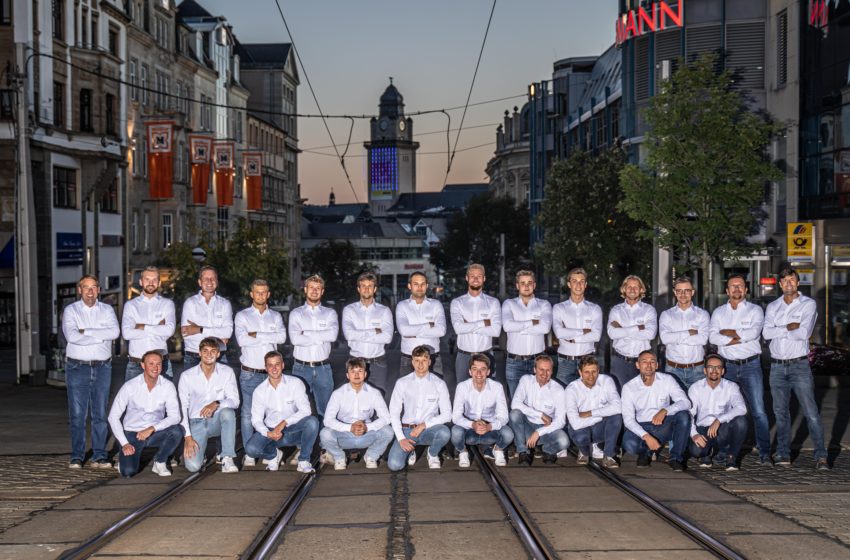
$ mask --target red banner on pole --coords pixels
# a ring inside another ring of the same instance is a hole
[[[251,211],[262,210],[262,162],[263,156],[262,152],[243,152],[243,163],[247,186],[247,209]]]
[[[215,186],[216,188],[218,207],[233,206],[234,159],[235,151],[233,142],[227,141],[216,141],[213,145],[213,164],[215,172]]]
[[[173,121],[146,122],[147,131],[149,180],[150,198],[155,199],[171,198],[173,194],[173,185],[172,181],[173,167],[172,161],[173,153]]]
[[[189,134],[190,150],[192,198],[194,204],[202,205],[206,205],[209,186],[211,161],[212,147],[212,138],[206,135]]]

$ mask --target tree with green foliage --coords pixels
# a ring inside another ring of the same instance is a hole
[[[755,234],[763,217],[761,210],[767,183],[781,179],[780,171],[766,157],[767,145],[780,128],[765,116],[754,113],[743,94],[736,88],[730,71],[718,72],[717,56],[708,54],[687,65],[680,59],[677,70],[665,81],[645,112],[647,157],[643,165],[626,165],[620,176],[625,197],[619,207],[644,226],[639,235],[644,239],[656,239],[659,246],[673,251],[685,268],[698,267],[703,271],[703,288],[707,303],[713,303],[712,264],[724,260],[733,260],[753,253],[757,248],[748,242],[748,237]]]
[[[508,281],[517,270],[528,267],[529,214],[526,207],[517,207],[513,199],[506,197],[497,197],[488,192],[472,198],[466,207],[449,218],[447,224],[448,232],[438,245],[431,249],[430,262],[445,275],[447,288],[455,292],[463,286],[466,268],[470,263],[480,263],[485,267],[491,292],[498,281],[498,272],[500,265],[500,235],[505,234],[505,264]]]
[[[588,272],[590,285],[604,293],[616,291],[622,279],[629,274],[637,274],[645,278],[651,267],[651,243],[646,240],[634,240],[639,224],[617,208],[623,197],[618,176],[624,166],[625,158],[621,149],[603,150],[595,155],[585,152],[576,152],[568,159],[555,162],[548,173],[545,201],[541,206],[538,222],[544,229],[544,241],[535,247],[535,254],[550,274],[564,276],[572,268],[581,266]]]
[[[349,240],[341,241],[330,239],[317,245],[306,252],[302,262],[302,269],[305,276],[317,274],[325,280],[325,287],[324,298],[340,302],[352,297],[355,292],[356,280],[361,273],[369,271],[375,272],[376,267],[368,262],[361,262],[356,248]]]

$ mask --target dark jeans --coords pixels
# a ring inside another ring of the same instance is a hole
[[[84,461],[86,450],[86,431],[87,417],[91,414],[92,461],[107,459],[106,445],[109,434],[107,406],[109,398],[112,372],[111,360],[97,366],[84,365],[72,359],[67,359],[65,369],[69,417],[69,424],[71,436],[71,460]]]
[[[681,411],[672,416],[667,415],[661,425],[655,425],[650,422],[640,422],[641,427],[656,439],[663,446],[667,441],[672,441],[670,452],[670,460],[683,461],[683,454],[688,445],[691,419],[688,411]],[[626,430],[623,439],[623,447],[625,452],[641,456],[648,456],[650,451],[644,440],[630,430]]]
[[[484,445],[491,446],[495,444],[497,448],[503,450],[513,442],[514,436],[513,432],[508,425],[503,426],[498,430],[493,430],[483,435],[479,435],[472,429],[467,429],[455,424],[451,429],[451,441],[456,451],[461,452],[466,451],[466,445]]]
[[[621,414],[615,414],[604,418],[592,426],[576,430],[568,425],[568,433],[570,438],[580,450],[583,455],[590,457],[592,452],[592,443],[599,443],[604,442],[603,451],[605,457],[615,457],[617,453],[617,444],[623,424]]]
[[[510,358],[506,358],[506,378],[509,394],[509,398],[512,398],[521,379],[525,375],[534,374],[534,359],[522,360],[517,360]]]
[[[448,427],[444,424],[436,424],[425,429],[415,438],[410,435],[413,428],[405,427],[402,430],[406,439],[412,440],[416,446],[423,445],[428,445],[428,454],[432,457],[438,457],[440,452],[450,440],[451,433]],[[405,468],[410,453],[415,453],[415,450],[409,453],[402,448],[397,438],[390,447],[387,462],[388,470],[395,472]]]
[[[323,417],[327,404],[334,389],[334,384],[332,370],[330,364],[316,367],[309,366],[295,362],[293,368],[293,374],[304,381],[309,391],[313,395],[317,412],[319,416]]]
[[[299,461],[309,461],[319,432],[319,420],[314,416],[309,416],[292,425],[287,425],[283,431],[283,436],[278,442],[271,439],[264,433],[254,432],[245,447],[245,455],[252,457],[268,460],[275,459],[277,448],[288,447],[296,447],[300,448]]]
[[[367,363],[367,381],[372,385],[380,390],[385,396],[387,391],[388,368],[386,355],[373,359]],[[350,355],[349,358],[354,358],[355,356]]]
[[[612,353],[610,369],[611,375],[615,378],[619,390],[622,391],[622,387],[629,381],[638,375],[639,372],[636,365],[636,362],[628,362],[622,358]]]
[[[527,453],[529,450],[527,446],[527,441],[531,434],[545,426],[530,422],[522,411],[515,409],[510,412],[510,424],[515,436],[515,443],[518,453]],[[563,429],[559,429],[540,436],[538,440],[538,445],[542,445],[544,453],[555,454],[567,448],[569,444],[569,439],[567,434]]]
[[[738,383],[746,402],[748,411],[752,418],[754,426],[756,444],[759,450],[759,454],[762,458],[770,456],[771,443],[769,423],[764,402],[764,377],[761,366],[760,359],[758,357],[740,366],[727,361],[725,379]]]
[[[579,379],[578,366],[579,361],[568,358],[562,355],[558,355],[556,379],[565,387],[569,385],[573,381]]]
[[[135,451],[134,455],[124,456],[123,451],[119,451],[119,467],[121,475],[125,477],[135,476],[140,470],[141,454],[146,447],[158,448],[154,458],[154,462],[166,463],[177,447],[183,441],[184,431],[181,425],[177,424],[160,431],[156,431],[144,441],[138,441],[136,432],[124,432],[129,444],[134,445]]]
[[[251,412],[253,392],[261,383],[267,379],[267,374],[250,372],[242,369],[240,369],[239,383],[241,395],[241,402],[240,404],[241,412],[240,416],[241,420],[240,428],[243,447],[247,449],[248,443],[254,433],[254,431],[251,420]]]
[[[790,458],[791,429],[790,402],[792,392],[797,397],[801,411],[806,421],[811,439],[814,446],[814,456],[816,460],[827,458],[827,452],[825,448],[823,427],[814,395],[813,376],[807,359],[789,364],[771,364],[770,377],[770,384],[773,407],[776,423],[776,435],[777,443],[776,458]]]
[[[721,423],[715,438],[707,437],[708,426],[697,426],[696,429],[699,434],[706,437],[707,443],[705,447],[699,447],[691,440],[689,446],[690,455],[695,458],[708,457],[715,451],[718,460],[735,460],[739,453],[748,429],[748,424],[745,414],[734,418],[728,422]]]

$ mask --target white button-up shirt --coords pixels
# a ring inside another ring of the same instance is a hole
[[[505,300],[502,305],[502,326],[507,335],[507,353],[522,355],[535,355],[545,351],[545,336],[550,332],[552,324],[552,308],[550,302],[532,297],[526,305],[520,296],[516,298]],[[534,325],[532,320],[537,320],[538,324]]]
[[[123,338],[128,341],[128,352],[131,357],[140,359],[146,352],[152,350],[167,351],[167,340],[175,333],[175,307],[173,301],[157,294],[150,298],[142,294],[125,303],[121,322]],[[136,324],[145,324],[144,329],[135,329]],[[164,324],[158,324],[164,319]]]
[[[740,360],[761,354],[760,336],[764,319],[764,313],[761,307],[746,300],[739,302],[737,309],[733,309],[729,302],[715,309],[711,317],[709,341],[718,347],[718,353],[727,360]],[[732,345],[728,345],[734,338],[723,335],[718,332],[726,329],[734,329],[740,337],[740,343]]]
[[[426,427],[448,423],[451,419],[451,403],[447,387],[444,381],[431,372],[420,378],[413,372],[397,380],[391,398],[389,408],[392,427],[398,441],[406,439],[401,424],[416,424],[425,423]]]
[[[242,365],[255,369],[265,370],[265,355],[270,351],[277,350],[277,346],[286,342],[286,331],[281,314],[267,307],[262,313],[252,305],[236,314],[234,322],[235,335],[241,351],[240,360]],[[254,336],[250,336],[251,331],[257,334]]]
[[[179,379],[178,390],[182,413],[182,423],[186,436],[191,435],[189,419],[202,418],[200,413],[203,408],[214,401],[219,401],[220,408],[237,409],[240,403],[239,391],[233,369],[226,365],[216,363],[209,379],[205,375],[199,364],[182,372]]]
[[[498,430],[509,423],[509,415],[503,385],[489,378],[485,380],[485,387],[480,391],[475,388],[471,378],[457,385],[453,404],[452,421],[455,425],[468,429],[472,428],[472,422],[476,420],[483,420],[491,424],[492,430]]]
[[[575,380],[568,385],[564,393],[566,415],[570,425],[574,430],[578,430],[590,427],[600,422],[606,417],[621,413],[621,400],[614,381],[609,375],[599,374],[593,387],[589,388],[583,383],[581,379]],[[591,416],[585,418],[579,417],[580,412],[590,412]]]
[[[613,307],[610,312],[607,327],[607,333],[612,342],[613,348],[620,354],[627,357],[637,357],[642,351],[650,349],[651,341],[656,337],[657,327],[657,315],[654,307],[644,302],[639,302],[633,306],[623,302]],[[622,326],[618,328],[611,326],[615,320]],[[640,324],[644,326],[643,330],[639,329]]]
[[[555,335],[559,340],[558,353],[567,356],[582,356],[595,353],[595,344],[601,339],[603,326],[603,316],[601,307],[584,299],[578,304],[569,299],[554,305],[553,310],[553,328]],[[589,333],[585,334],[583,329],[590,329]],[[571,339],[575,342],[567,342]]]
[[[649,422],[662,409],[666,409],[668,417],[691,408],[691,404],[686,395],[673,376],[660,372],[656,372],[654,382],[649,386],[645,385],[640,375],[625,384],[622,389],[621,405],[624,425],[637,436],[641,438],[647,433],[639,424],[643,422]]]
[[[511,408],[521,411],[530,423],[543,425],[542,415],[546,414],[553,421],[547,426],[541,426],[536,431],[541,436],[555,431],[564,427],[566,422],[565,403],[563,394],[564,390],[558,382],[551,380],[541,387],[534,375],[525,375],[520,380],[512,399]]]
[[[385,355],[385,345],[391,342],[393,335],[393,320],[392,313],[388,307],[376,302],[366,307],[359,301],[348,305],[343,309],[342,324],[343,333],[349,346],[351,355],[368,359],[379,357]],[[381,329],[381,333],[377,334],[375,329]]]
[[[721,423],[726,423],[735,418],[746,414],[747,410],[746,405],[738,384],[722,378],[719,385],[713,389],[708,384],[706,378],[696,382],[689,388],[688,395],[692,404],[690,412],[692,417],[691,436],[698,435],[697,426],[710,426],[716,418]]]
[[[62,319],[62,331],[67,342],[66,357],[82,361],[104,361],[112,358],[112,341],[120,336],[120,328],[115,312],[111,306],[97,300],[92,307],[87,306],[81,299],[65,307]],[[80,329],[84,329],[85,333],[79,333]]]
[[[376,431],[390,424],[390,416],[388,408],[380,391],[373,387],[364,383],[359,392],[355,391],[349,382],[333,392],[326,407],[323,423],[325,427],[341,432],[349,432],[352,424],[358,421],[364,421],[368,431]]]
[[[313,362],[327,360],[330,354],[332,343],[336,341],[339,330],[338,317],[335,310],[321,305],[312,308],[308,303],[291,311],[289,318],[289,337],[294,346],[293,357],[302,361]]]
[[[413,349],[420,345],[428,345],[432,350],[432,354],[440,352],[440,340],[446,333],[446,320],[443,305],[437,300],[425,298],[421,304],[417,303],[412,297],[397,304],[395,312],[397,329],[401,335],[401,352],[410,356]],[[433,328],[429,323],[434,323]]]
[[[659,332],[661,341],[666,345],[666,357],[671,360],[680,364],[690,364],[702,361],[705,353],[704,347],[708,339],[710,318],[708,312],[692,304],[687,309],[683,310],[677,305],[662,312],[659,321]],[[698,334],[692,335],[688,332],[692,329],[696,330]]]
[[[808,355],[809,347],[809,339],[812,335],[817,316],[816,302],[808,296],[798,293],[798,297],[788,305],[782,295],[768,305],[764,321],[763,334],[764,338],[769,341],[770,356],[775,359],[792,359]],[[790,332],[786,326],[791,323],[799,323],[800,327]]]
[[[450,315],[454,330],[457,335],[457,348],[469,353],[489,351],[492,347],[492,339],[501,335],[501,308],[498,300],[483,293],[475,297],[466,294],[454,299],[450,305]],[[485,322],[488,318],[491,322],[489,327],[485,326]]]
[[[183,337],[185,350],[195,353],[199,353],[199,344],[205,337],[215,337],[221,340],[231,338],[233,333],[233,316],[231,304],[227,299],[215,294],[210,299],[209,304],[200,292],[185,300],[181,316],[181,326],[188,326],[190,321],[196,325],[203,327],[203,332]],[[224,350],[226,346],[222,345],[219,349]]]
[[[253,392],[251,410],[251,421],[255,431],[265,436],[284,420],[290,426],[311,415],[311,408],[304,384],[300,379],[289,375],[282,375],[280,382],[276,388],[271,383],[269,379],[264,380]]]
[[[157,379],[153,389],[149,390],[144,375],[139,375],[124,383],[117,394],[110,410],[108,417],[109,424],[115,437],[122,446],[128,443],[124,432],[138,432],[153,426],[156,431],[161,431],[180,422],[181,418],[177,392],[172,382],[160,375]]]

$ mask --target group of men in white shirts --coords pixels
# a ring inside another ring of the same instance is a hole
[[[394,471],[416,461],[415,446],[426,446],[429,467],[440,468],[440,450],[451,440],[462,468],[469,465],[468,445],[486,445],[498,465],[506,464],[505,449],[514,443],[520,464],[531,465],[536,452],[547,463],[565,455],[570,439],[578,447],[579,463],[595,458],[608,468],[617,468],[621,435],[623,450],[638,456],[638,466],[649,466],[650,457],[670,442],[668,465],[681,471],[688,451],[704,466],[718,464],[732,470],[748,428],[746,413],[753,417],[760,462],[790,465],[790,395],[793,390],[807,419],[818,469],[829,469],[807,356],[816,313],[814,301],[798,292],[799,276],[790,268],[779,274],[783,295],[768,306],[766,317],[760,307],[747,301],[745,278],[734,275],[727,280],[728,302],[710,314],[692,304],[693,284],[686,277],[675,281],[677,305],[657,317],[654,307],[641,301],[647,290],[638,276],[627,276],[619,290],[625,301],[610,310],[606,331],[612,342],[611,376],[602,373],[595,355],[603,324],[601,307],[584,299],[588,275],[580,268],[568,272],[569,299],[554,306],[534,296],[535,278],[530,270],[516,273],[518,297],[502,302],[483,293],[484,267],[472,264],[467,271],[467,293],[451,302],[450,318],[457,337],[455,398],[453,407],[443,375],[440,341],[447,331],[443,304],[426,297],[428,279],[421,272],[410,275],[410,298],[399,302],[394,312],[375,301],[377,278],[368,272],[357,279],[358,300],[342,312],[342,330],[350,348],[346,384],[335,391],[329,356],[340,327],[336,311],[321,304],[325,282],[316,275],[304,281],[305,304],[290,312],[288,330],[280,314],[269,308],[269,283],[256,279],[249,288],[252,305],[233,316],[230,303],[216,293],[218,279],[214,268],[201,268],[198,293],[185,301],[181,318],[185,367],[177,389],[170,380],[167,341],[176,326],[173,302],[159,295],[159,270],[150,266],[140,277],[141,295],[126,303],[120,333],[113,309],[98,301],[98,279],[84,275],[77,287],[82,299],[66,308],[62,328],[68,342],[66,372],[72,442],[71,468],[83,466],[87,414],[92,418],[92,467],[107,467],[107,421],[120,445],[119,466],[125,476],[136,474],[143,447],[158,447],[152,470],[163,476],[171,474],[165,461],[182,444],[185,467],[197,471],[204,463],[208,438],[221,437],[219,457],[224,472],[236,472],[236,419],[239,414],[246,467],[262,459],[270,471],[279,469],[283,447],[298,448],[294,461],[301,472],[311,472],[310,457],[317,439],[336,468],[346,468],[346,450],[365,449],[366,466],[374,469],[388,446],[387,466]],[[126,379],[106,419],[112,343],[121,333],[129,343]],[[777,425],[777,446],[773,459],[763,398],[760,335],[771,342],[770,385]],[[394,390],[389,395],[386,349],[396,327],[401,337],[401,366]],[[506,390],[494,379],[493,338],[507,333]],[[226,363],[224,348],[234,333],[241,350],[239,379]],[[294,346],[292,376],[283,375],[283,358],[276,348],[288,338]],[[658,333],[666,348],[666,372],[660,372],[651,345]],[[550,329],[559,340],[556,378],[554,361],[544,353]],[[718,347],[718,354],[704,355],[707,340]]]

